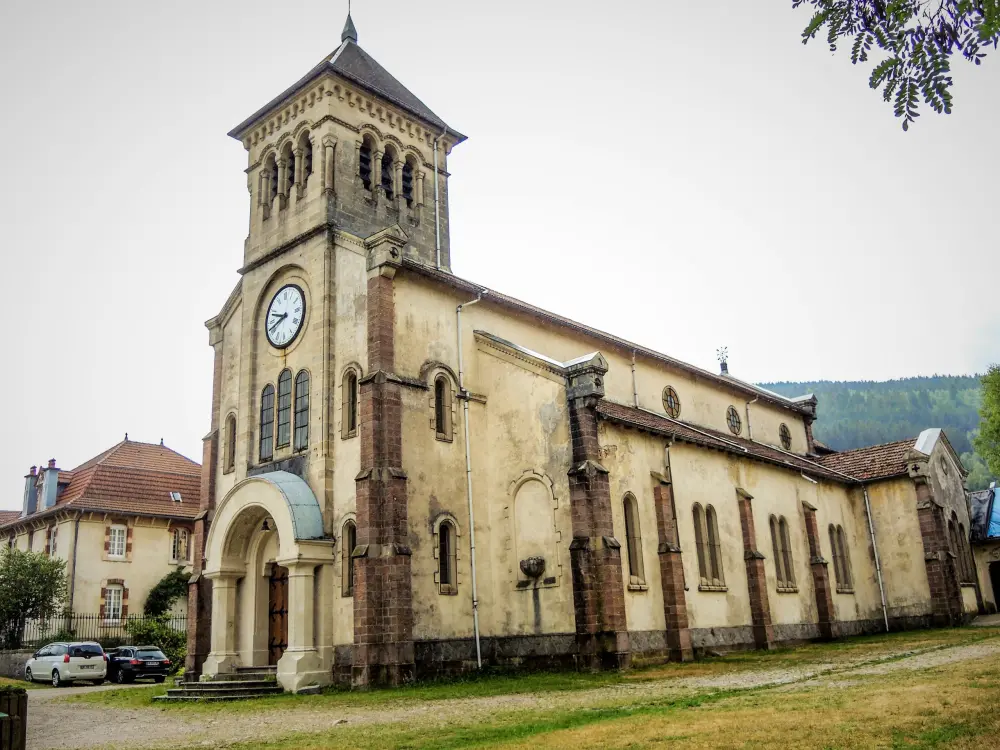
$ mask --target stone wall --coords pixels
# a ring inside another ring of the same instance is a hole
[[[23,679],[25,665],[27,661],[33,654],[34,650],[0,650],[0,677],[4,677],[16,679]]]

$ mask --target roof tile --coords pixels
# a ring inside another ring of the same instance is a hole
[[[863,481],[888,478],[905,475],[907,471],[907,454],[914,449],[915,439],[909,439],[847,451],[833,453],[821,457],[817,460],[827,468],[849,474]]]

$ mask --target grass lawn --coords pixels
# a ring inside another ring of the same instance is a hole
[[[426,748],[547,747],[572,749],[669,747],[674,748],[891,748],[1000,748],[1000,661],[995,657],[946,663],[921,669],[893,669],[893,663],[914,650],[926,654],[950,647],[998,641],[1000,629],[972,628],[911,632],[858,638],[767,652],[747,652],[680,665],[672,664],[638,669],[622,674],[547,673],[511,676],[496,674],[389,690],[358,692],[329,690],[318,696],[285,696],[222,704],[155,704],[164,714],[192,718],[204,713],[240,716],[282,708],[352,717],[344,724],[308,734],[225,745],[240,750],[318,750],[322,748]],[[786,685],[720,689],[696,687],[671,692],[630,688],[667,686],[672,678],[729,676],[806,667],[821,675]],[[72,701],[130,707],[148,706],[164,685],[70,697]],[[497,697],[496,710],[477,701],[477,711],[460,699]],[[873,674],[853,674],[859,662],[878,666]],[[396,710],[402,719],[387,723],[373,719]],[[498,697],[532,693],[514,704]],[[603,687],[613,689],[584,694],[579,691]],[[296,730],[293,718],[283,733]]]
[[[35,689],[43,689],[47,688],[51,689],[51,685],[47,683],[27,682],[22,680],[0,677],[0,686],[11,685],[21,687],[28,690]]]

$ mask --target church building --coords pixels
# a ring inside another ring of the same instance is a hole
[[[838,455],[813,440],[814,397],[786,398],[722,373],[709,372],[458,277],[451,272],[448,157],[466,137],[442,120],[358,45],[358,34],[349,16],[338,49],[229,133],[247,149],[250,226],[239,283],[207,326],[214,357],[211,428],[204,442],[201,509],[194,523],[195,572],[190,584],[188,674],[206,677],[273,664],[282,687],[297,692],[328,684],[394,684],[488,664],[610,669],[659,660],[686,660],[706,649],[747,648],[905,627],[958,623],[982,605],[966,546],[953,544],[948,523],[969,525],[961,464],[939,429],[906,442]]]

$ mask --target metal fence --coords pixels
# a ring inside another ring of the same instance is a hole
[[[171,629],[180,632],[186,631],[187,619],[185,615],[168,615],[164,617],[154,617],[142,615],[131,615],[113,621],[97,614],[69,613],[42,620],[31,619],[20,623],[10,623],[2,628],[5,643],[0,644],[0,648],[36,648],[54,641],[94,641],[109,649],[134,641],[133,629],[154,621],[163,623]]]

